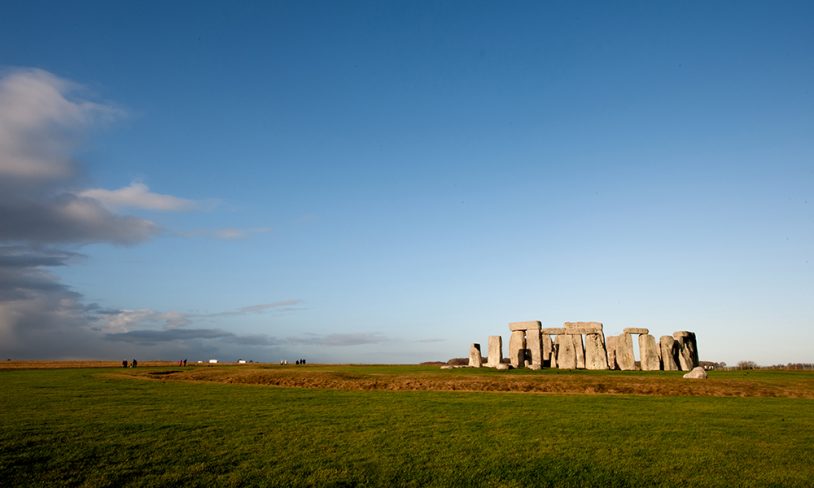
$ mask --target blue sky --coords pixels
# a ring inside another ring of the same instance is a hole
[[[418,362],[466,355],[470,343],[507,332],[511,321],[540,320],[547,326],[582,320],[602,321],[607,334],[642,325],[658,336],[685,329],[697,332],[702,361],[811,362],[814,339],[814,41],[811,2],[261,2],[236,5],[223,2],[5,2],[0,22],[0,272],[0,355],[9,357],[190,358],[372,362]]]

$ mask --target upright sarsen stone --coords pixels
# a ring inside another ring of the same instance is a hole
[[[560,369],[577,369],[577,350],[575,338],[579,338],[579,346],[582,347],[581,336],[575,335],[564,334],[557,336],[558,351],[557,358],[557,367]]]
[[[698,366],[699,364],[696,340],[695,334],[688,331],[679,331],[672,334],[678,345],[678,353],[679,365],[682,371],[689,371]]]
[[[592,334],[587,334],[585,341],[585,368],[591,370],[608,370],[608,363],[606,350],[604,341],[604,337],[602,333],[596,333]]]
[[[624,333],[616,338],[616,359],[619,369],[628,371],[636,369],[634,355],[632,338],[631,334]]]
[[[480,348],[480,344],[473,343],[470,348],[469,357],[469,361],[468,365],[471,367],[480,368],[482,365],[482,357]]]
[[[672,336],[661,336],[659,342],[660,352],[663,369],[665,371],[676,371],[680,370],[677,361],[677,343]]]
[[[525,330],[513,330],[511,333],[509,347],[509,356],[510,364],[515,368],[523,367],[525,360],[525,351],[526,347],[525,334]]]
[[[616,370],[620,369],[617,362],[616,353],[617,336],[606,336],[607,345],[606,343],[607,350],[608,366],[610,370]]]
[[[528,352],[531,367],[542,367],[543,363],[543,354],[540,325],[536,328],[531,328],[526,330],[526,348]]]
[[[655,340],[655,337],[649,334],[641,334],[638,338],[641,370],[646,371],[657,371],[661,369],[660,366],[659,355]]]
[[[489,336],[488,343],[489,350],[488,354],[488,358],[487,367],[497,367],[497,365],[501,364],[503,359],[502,352],[502,336]]]

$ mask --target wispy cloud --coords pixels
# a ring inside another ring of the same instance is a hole
[[[377,344],[387,342],[388,338],[378,333],[340,333],[323,335],[319,334],[310,333],[295,337],[290,337],[286,339],[286,343],[297,344],[305,344],[319,346],[353,346],[371,344]]]
[[[276,345],[279,341],[264,335],[240,335],[219,329],[183,329],[153,330],[145,329],[119,333],[106,334],[105,338],[110,341],[134,343],[144,345],[152,345],[162,343],[178,341],[211,340],[217,340],[222,342],[245,345],[264,346]]]
[[[181,198],[170,195],[151,192],[148,186],[141,182],[132,182],[129,186],[114,190],[110,190],[98,188],[85,190],[79,193],[80,196],[94,199],[109,209],[133,208],[160,211],[178,211],[191,210],[199,207],[199,204],[191,200]]]

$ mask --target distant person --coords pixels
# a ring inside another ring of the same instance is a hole
[[[127,360],[123,360],[122,362],[122,366],[123,368],[127,368],[128,366],[128,362]]]
[[[301,362],[303,365],[306,364],[306,360],[304,359],[302,359]]]
[[[183,366],[187,366],[187,360],[186,357],[183,361]]]
[[[138,363],[137,364],[137,360],[134,358],[132,361],[132,368],[136,368]]]

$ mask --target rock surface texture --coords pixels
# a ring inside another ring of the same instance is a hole
[[[690,379],[707,379],[709,374],[705,371],[703,367],[698,366],[694,368],[689,372],[684,375],[683,374],[683,378]]]
[[[481,344],[473,343],[470,348],[469,357],[469,361],[468,366],[478,368],[482,367],[482,362],[483,364],[480,347]]]
[[[665,371],[680,371],[677,361],[677,344],[675,340],[672,336],[661,336],[659,341],[660,353],[662,364],[662,369]]]
[[[488,355],[488,361],[487,366],[492,367],[497,367],[497,365],[501,364],[503,359],[502,350],[502,336],[489,336],[488,343],[489,350]]]
[[[638,338],[640,357],[640,362],[641,370],[646,371],[657,371],[661,369],[661,366],[659,358],[659,351],[656,344],[655,337],[649,334],[641,334]]]

